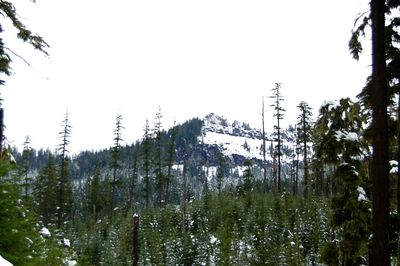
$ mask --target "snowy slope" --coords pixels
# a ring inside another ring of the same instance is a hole
[[[262,143],[263,145],[262,137],[262,133],[260,130],[251,128],[248,124],[239,121],[229,122],[225,117],[212,113],[204,117],[204,122],[202,130],[203,134],[198,139],[199,143],[206,145],[217,145],[222,153],[226,156],[231,157],[234,155],[238,155],[249,159],[262,160],[263,158]],[[286,150],[294,150],[295,137],[294,130],[284,130],[282,133],[282,146],[286,148]],[[271,140],[275,138],[267,134],[266,139],[266,159],[268,163],[273,161],[270,150]]]

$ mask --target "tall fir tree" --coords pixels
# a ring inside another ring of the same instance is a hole
[[[262,145],[263,163],[263,190],[265,194],[267,191],[267,172],[266,153],[266,141],[265,122],[265,114],[264,101],[264,97],[262,97]]]
[[[144,177],[144,191],[146,206],[148,209],[151,205],[151,187],[150,170],[151,164],[150,160],[151,150],[151,136],[149,127],[149,123],[148,119],[146,119],[146,123],[144,128],[144,132],[142,148],[141,152],[143,165]]]
[[[110,218],[112,218],[117,199],[118,186],[121,180],[120,179],[119,172],[122,168],[121,155],[121,148],[122,150],[121,142],[123,141],[122,136],[122,128],[123,130],[122,121],[122,114],[117,114],[114,132],[114,144],[111,150],[111,159],[110,166],[112,173],[111,188],[111,192],[110,207],[109,212]]]
[[[277,191],[274,191],[280,193],[281,191],[281,158],[282,154],[281,149],[282,149],[281,130],[281,120],[283,119],[283,115],[285,111],[286,110],[282,108],[282,102],[284,99],[282,95],[280,90],[281,88],[281,83],[276,83],[274,88],[272,90],[272,96],[270,96],[274,101],[274,102],[271,106],[273,107],[275,112],[273,116],[276,117],[277,121],[276,125],[274,125],[274,127],[276,135],[276,139],[277,145],[276,144],[277,152],[276,150],[277,160]]]
[[[298,140],[301,144],[300,149],[303,153],[304,177],[303,175],[304,189],[304,196],[307,197],[310,190],[309,174],[308,167],[308,144],[311,139],[311,135],[312,123],[311,118],[312,114],[311,109],[306,102],[302,101],[298,106],[300,113],[298,117],[297,129],[298,131]]]
[[[170,197],[170,188],[172,181],[172,169],[174,162],[175,164],[176,148],[176,144],[177,126],[176,128],[175,123],[174,121],[174,125],[170,131],[170,137],[167,145],[166,158],[166,162],[165,162],[167,169],[167,173],[165,183],[165,204],[169,203]]]
[[[393,97],[395,93],[400,95],[400,87],[399,83],[400,77],[400,50],[398,45],[400,38],[398,28],[400,24],[400,19],[398,15],[398,10],[400,6],[400,1],[396,0],[390,1],[370,0],[370,12],[363,13],[356,21],[349,43],[349,48],[354,58],[358,60],[359,56],[363,49],[360,38],[365,36],[365,28],[371,25],[372,39],[372,75],[368,78],[367,83],[363,91],[359,96],[366,107],[372,111],[372,145],[373,149],[372,162],[373,206],[373,253],[372,264],[383,263],[382,265],[389,265],[390,261],[389,240],[388,236],[390,203],[389,194],[389,157],[388,112],[389,99]],[[400,199],[400,191],[397,197]]]
[[[46,165],[41,169],[35,179],[34,183],[33,192],[37,208],[38,213],[42,218],[43,223],[47,226],[50,223],[54,223],[57,221],[58,209],[57,210],[58,202],[57,179],[57,168],[54,155],[49,152]]]
[[[103,203],[101,190],[100,185],[101,187],[100,178],[100,169],[97,165],[95,171],[93,175],[88,177],[87,186],[86,185],[87,203],[87,209],[88,213],[91,213],[92,220],[92,224],[94,224],[98,221],[100,212],[103,210]]]
[[[72,210],[73,200],[71,179],[70,172],[70,161],[68,155],[69,153],[68,146],[70,142],[69,139],[71,135],[71,127],[68,112],[66,112],[62,127],[64,128],[59,134],[61,138],[61,144],[59,144],[58,149],[59,168],[57,184],[57,198],[58,218],[57,222],[58,228],[62,228],[65,221],[72,217]]]
[[[29,163],[32,150],[30,146],[30,140],[29,136],[26,136],[25,141],[23,146],[22,159],[21,165],[20,168],[20,175],[23,179],[23,183],[22,185],[24,189],[24,197],[25,201],[28,201],[31,188],[32,179],[29,175],[30,166]]]
[[[155,116],[154,135],[154,139],[153,160],[155,180],[155,185],[157,192],[158,203],[159,207],[162,207],[165,200],[164,190],[165,182],[165,176],[163,172],[163,164],[162,160],[163,156],[162,151],[162,123],[161,121],[162,117],[161,108],[159,107],[158,111]]]

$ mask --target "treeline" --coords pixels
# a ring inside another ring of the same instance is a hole
[[[122,147],[123,123],[121,114],[116,117],[113,148],[99,153],[105,156],[93,165],[82,158],[82,165],[72,165],[68,151],[70,124],[67,114],[60,135],[62,140],[56,153],[44,152],[47,158],[36,173],[30,174],[30,149],[27,141],[18,163],[14,164],[9,151],[3,148],[3,136],[0,134],[0,254],[17,265],[76,265],[77,261],[82,265],[167,265],[171,264],[188,265],[198,264],[211,265],[295,265],[312,264],[343,265],[394,265],[399,263],[400,157],[399,36],[398,1],[383,1],[371,0],[371,13],[363,13],[357,21],[348,47],[357,59],[362,49],[360,37],[364,36],[366,27],[372,25],[373,53],[373,72],[356,103],[347,98],[322,104],[315,122],[311,118],[311,111],[305,102],[300,102],[292,164],[293,170],[289,175],[283,174],[283,146],[281,122],[284,118],[282,84],[277,83],[272,91],[274,115],[276,119],[272,153],[273,163],[268,165],[264,156],[262,164],[264,178],[255,178],[255,163],[249,158],[243,161],[244,170],[238,182],[225,185],[224,180],[229,177],[228,161],[218,149],[215,155],[217,166],[214,186],[209,185],[206,171],[210,163],[196,152],[201,121],[188,124],[184,135],[184,125],[175,127],[169,132],[162,131],[161,112],[157,113],[153,128],[146,122],[143,139],[129,147]],[[0,9],[13,18],[21,37],[42,51],[47,46],[39,36],[32,35],[18,19],[12,4],[6,2]],[[73,167],[86,168],[87,174],[84,179],[72,178]],[[0,55],[5,58],[0,72],[9,73],[9,56],[0,48]],[[133,235],[132,217],[140,217],[140,229]],[[190,181],[200,179],[201,188],[195,188]],[[129,161],[123,161],[123,152],[129,153]],[[132,255],[136,243],[139,247]],[[268,179],[267,170],[272,173]]]
[[[115,127],[114,145],[111,149],[98,152],[83,152],[72,160],[66,154],[70,134],[68,116],[64,119],[64,127],[57,155],[47,151],[47,161],[33,179],[29,174],[29,146],[27,142],[14,172],[14,185],[19,187],[26,203],[38,215],[40,224],[71,240],[75,258],[81,265],[106,265],[112,261],[120,265],[132,264],[132,217],[135,212],[140,216],[139,242],[140,250],[139,262],[144,265],[193,264],[291,264],[324,263],[335,265],[342,263],[353,264],[367,264],[370,252],[371,218],[371,201],[369,115],[365,104],[345,98],[338,101],[325,102],[320,109],[316,122],[311,119],[311,110],[305,102],[299,103],[299,116],[295,132],[296,140],[293,147],[293,161],[285,162],[291,164],[293,172],[285,172],[278,166],[277,139],[273,140],[275,160],[266,171],[273,172],[265,182],[260,176],[256,177],[254,161],[248,159],[243,162],[243,171],[237,183],[226,185],[223,181],[231,177],[227,160],[220,151],[216,153],[217,168],[214,185],[210,185],[207,173],[207,156],[200,156],[199,138],[203,121],[196,119],[174,127],[168,131],[163,131],[159,120],[151,130],[147,122],[142,140],[132,145],[122,147],[122,116],[117,116]],[[392,170],[392,180],[391,253],[394,260],[398,258],[398,207],[396,187],[398,180],[398,171]],[[85,178],[70,178],[73,167],[86,168]],[[392,146],[391,157],[396,158],[398,151],[398,146]],[[392,142],[397,143],[396,134],[392,134]],[[92,163],[91,158],[97,158],[100,163]],[[395,121],[396,116],[390,116],[391,121]]]

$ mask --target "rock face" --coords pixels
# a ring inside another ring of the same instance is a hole
[[[208,156],[207,161],[214,165],[216,157],[215,153],[219,151],[229,158],[231,166],[242,166],[244,159],[251,159],[256,164],[261,165],[263,158],[263,148],[262,133],[260,130],[252,128],[247,124],[236,120],[231,123],[224,117],[211,112],[203,120],[202,134],[198,137],[198,141],[202,148],[205,152],[204,156]],[[292,126],[287,129],[282,131],[282,145],[283,157],[289,157],[293,153],[293,149],[295,142],[295,130]],[[266,155],[267,164],[272,164],[273,159],[271,155],[272,154],[273,146],[276,145],[275,138],[273,135],[266,135]]]

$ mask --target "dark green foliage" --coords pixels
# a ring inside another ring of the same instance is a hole
[[[312,116],[311,109],[307,103],[303,101],[297,106],[301,112],[298,117],[297,128],[298,143],[300,144],[298,152],[303,152],[303,158],[304,174],[303,178],[304,186],[304,196],[307,197],[310,190],[309,185],[308,162],[308,145],[311,140],[312,129],[312,125],[311,116]]]
[[[63,123],[63,130],[59,133],[62,141],[58,148],[59,158],[59,169],[57,179],[57,205],[58,213],[57,222],[58,228],[63,228],[64,222],[72,217],[72,206],[73,202],[72,187],[70,173],[70,161],[68,155],[69,152],[67,148],[70,142],[69,140],[71,133],[71,127],[68,115],[68,113],[66,113]]]
[[[110,203],[108,212],[111,218],[113,216],[114,210],[118,200],[117,194],[119,186],[122,182],[119,171],[120,171],[122,166],[121,163],[121,149],[122,135],[121,137],[123,127],[122,124],[122,116],[118,113],[116,121],[114,132],[114,145],[111,149],[111,156],[110,167],[112,172],[111,189],[111,197],[109,203]]]
[[[42,238],[39,233],[41,223],[36,219],[37,215],[29,204],[22,199],[23,195],[17,182],[20,177],[14,177],[11,172],[13,167],[6,161],[0,158],[0,206],[0,254],[5,258],[15,265],[48,265],[52,266],[61,265],[63,260],[67,257],[71,256],[70,250],[59,245],[54,236]],[[53,210],[53,218],[55,215],[55,210]]]
[[[48,225],[50,223],[55,223],[57,220],[57,189],[56,191],[57,183],[57,172],[54,155],[50,154],[48,156],[48,161],[46,166],[40,170],[34,184],[34,194],[37,207],[38,214],[41,215],[44,225]]]
[[[276,192],[280,193],[281,191],[281,158],[282,154],[281,149],[282,149],[281,126],[281,121],[283,118],[283,114],[286,110],[282,108],[282,102],[284,99],[280,91],[281,85],[281,83],[276,83],[274,88],[272,90],[273,96],[269,97],[274,99],[274,104],[271,105],[274,109],[275,112],[273,116],[277,118],[277,122],[274,126],[276,138],[275,141],[277,142],[276,147],[277,151],[276,152],[278,163],[277,161],[277,166],[276,187],[275,185]]]
[[[15,7],[12,2],[4,1],[0,1],[0,14],[4,17],[10,20],[12,24],[17,31],[17,38],[21,39],[22,41],[27,42],[34,48],[46,54],[47,54],[46,50],[49,46],[40,35],[35,34],[24,25],[19,18]],[[4,43],[2,38],[0,38],[0,73],[7,75],[11,75],[11,68],[10,64],[12,60],[12,56],[10,56],[9,51],[12,55],[16,54]],[[0,78],[0,85],[4,85],[4,81],[3,78]],[[3,28],[0,23],[0,33],[3,32]]]

